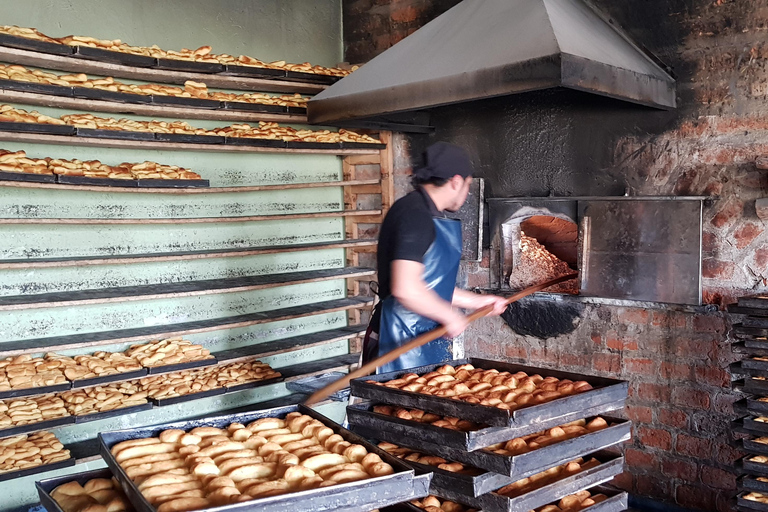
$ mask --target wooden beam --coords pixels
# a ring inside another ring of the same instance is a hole
[[[382,221],[384,216],[388,212],[395,200],[394,183],[394,170],[393,166],[394,154],[394,150],[392,142],[392,133],[387,131],[382,131],[380,134],[381,141],[386,144],[386,148],[380,151],[381,166],[382,208]]]
[[[372,154],[370,155],[365,155],[353,156],[347,159],[348,165],[376,165],[380,163],[380,154]]]

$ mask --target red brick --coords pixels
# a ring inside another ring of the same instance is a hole
[[[618,374],[620,372],[621,364],[621,357],[617,354],[608,354],[596,353],[593,357],[593,368],[598,371],[606,373]]]
[[[391,10],[390,14],[390,18],[393,22],[402,23],[406,23],[415,21],[421,14],[421,10],[417,9],[410,5],[406,5],[401,7],[395,7]]]
[[[755,263],[757,267],[761,270],[768,269],[768,248],[762,247],[755,250],[754,255]]]
[[[689,380],[691,375],[691,367],[686,364],[681,364],[665,362],[662,362],[660,369],[662,378],[673,380]]]
[[[652,423],[652,409],[649,407],[638,406],[634,406],[626,405],[626,411],[628,418],[634,422],[645,423]]]
[[[646,427],[636,427],[637,438],[639,439],[640,443],[647,447],[658,448],[664,450],[670,450],[672,440],[671,435],[668,431],[661,429]]]
[[[615,331],[610,331],[612,332],[606,333],[606,347],[613,350],[622,350],[623,346],[622,340],[617,337]]]
[[[634,375],[655,376],[657,373],[655,367],[655,360],[644,358],[624,358],[623,367],[625,372]]]
[[[624,451],[625,460],[628,466],[636,468],[653,469],[658,469],[658,462],[656,456],[646,451],[628,447]]]
[[[682,313],[669,311],[654,311],[652,314],[652,325],[666,329],[676,329],[685,328],[687,325],[687,317],[689,316]]]
[[[634,308],[620,309],[617,318],[620,323],[629,324],[637,324],[644,325],[649,323],[650,312],[646,309]]]
[[[663,408],[657,410],[657,417],[659,422],[665,425],[676,428],[681,429],[687,428],[688,415],[684,412],[676,409],[669,409]]]
[[[518,343],[513,342],[511,343],[504,343],[504,353],[505,357],[513,359],[527,359],[527,352],[526,348]]]
[[[731,223],[743,213],[743,203],[734,197],[731,197],[720,209],[716,215],[712,218],[711,222],[715,227],[722,228]]]
[[[736,247],[739,249],[743,249],[750,245],[754,240],[764,232],[764,228],[754,223],[747,223],[739,228],[733,233],[733,237],[736,241]]]
[[[475,342],[475,347],[482,355],[487,356],[500,356],[501,352],[501,343],[493,340],[489,340],[481,337],[478,337]]]
[[[712,405],[712,411],[730,415],[733,414],[733,405],[734,401],[738,398],[736,395],[725,393],[717,393],[713,396]]]
[[[637,389],[637,395],[640,399],[657,403],[662,402],[668,402],[671,397],[671,390],[669,386],[646,383],[639,383]]]
[[[712,450],[712,444],[711,440],[707,439],[690,436],[686,434],[681,433],[677,435],[676,446],[676,452],[680,454],[704,460],[709,460]]]
[[[695,368],[696,381],[708,384],[714,386],[723,387],[727,386],[730,381],[729,373],[721,368],[709,366],[700,366]]]
[[[696,480],[698,469],[697,464],[681,460],[672,459],[668,459],[661,462],[661,472],[665,475],[671,478],[676,478],[691,482]]]
[[[685,507],[702,510],[711,510],[715,500],[715,494],[711,489],[682,484],[677,487],[675,497],[678,504]]]
[[[733,275],[735,268],[734,262],[728,261],[724,261],[711,258],[705,258],[702,263],[702,277],[714,279],[730,279]]]
[[[718,241],[717,237],[714,233],[705,231],[702,234],[702,251],[706,254],[711,255],[717,252],[718,245]]]
[[[634,492],[633,483],[633,476],[630,472],[626,471],[621,474],[616,476],[610,483],[615,486],[626,491],[630,492]]]
[[[663,499],[671,495],[672,489],[671,482],[667,479],[661,479],[651,475],[643,475],[641,476],[637,476],[635,482],[636,492],[641,495],[658,499]]]
[[[594,343],[598,345],[601,345],[603,339],[601,333],[597,332],[593,332],[591,335],[591,338]]]
[[[705,410],[709,408],[711,400],[709,394],[705,391],[689,387],[681,386],[675,386],[672,391],[672,403],[685,407],[700,409]]]
[[[743,451],[726,443],[715,443],[713,447],[714,458],[713,460],[721,464],[728,466],[732,466],[734,463],[745,455]]]
[[[584,367],[588,367],[589,365],[588,360],[586,355],[580,354],[575,354],[566,352],[560,355],[559,361],[561,365],[567,366]]]
[[[712,332],[721,333],[725,331],[725,319],[721,316],[697,314],[693,318],[693,327],[695,332]]]
[[[736,477],[733,473],[717,468],[710,466],[702,466],[701,473],[701,481],[705,484],[716,489],[731,490],[736,490]]]

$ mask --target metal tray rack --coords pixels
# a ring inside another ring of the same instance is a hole
[[[544,430],[586,417],[595,416],[624,408],[624,400],[612,403],[600,404],[590,408],[556,412],[548,418],[543,418],[534,424],[527,424],[510,427],[486,427],[475,431],[463,432],[443,428],[373,412],[373,403],[364,403],[348,406],[347,417],[350,424],[359,427],[385,430],[399,434],[410,439],[417,439],[466,451],[474,451],[491,445],[535,432]]]
[[[744,499],[744,496],[752,491],[745,491],[738,494],[736,504],[737,502],[737,509],[747,511],[761,511],[768,512],[768,504],[758,502]]]
[[[521,432],[533,433],[541,429],[538,425],[543,421],[577,411],[581,411],[581,418],[585,417],[583,411],[603,405],[614,404],[626,399],[628,391],[628,385],[626,381],[597,377],[587,377],[577,374],[475,358],[464,359],[356,379],[351,381],[351,395],[381,403],[416,408],[435,413],[467,419],[486,425],[505,427],[518,427]],[[561,398],[539,405],[534,405],[513,411],[459,401],[448,398],[403,391],[369,383],[368,381],[384,382],[395,379],[407,373],[425,374],[445,364],[454,366],[470,363],[477,368],[492,369],[514,373],[522,371],[530,375],[538,374],[576,381],[585,380],[595,388],[582,393]]]
[[[754,454],[748,454],[740,460],[736,468],[742,470],[746,473],[750,475],[768,477],[768,464],[751,461],[749,459],[755,456]]]
[[[113,475],[108,468],[104,468],[75,474],[71,474],[42,480],[34,483],[41,503],[47,512],[64,512],[58,503],[51,497],[51,492],[59,486],[69,482],[75,481],[82,485],[92,479],[98,478],[111,479]]]
[[[743,475],[737,483],[740,490],[746,490],[760,492],[768,495],[768,482],[763,482],[756,479],[748,475]]]
[[[631,421],[605,417],[611,426],[602,430],[559,442],[528,453],[512,456],[506,456],[483,450],[468,452],[439,444],[426,442],[421,440],[408,438],[393,432],[357,427],[353,430],[364,437],[380,439],[421,452],[440,456],[449,460],[460,462],[495,473],[508,476],[515,480],[522,479],[558,465],[566,463],[576,458],[590,454],[630,439]]]
[[[432,473],[416,476],[413,470],[399,460],[312,410],[300,405],[284,407],[156,426],[102,433],[98,436],[101,454],[120,483],[127,496],[138,512],[154,512],[155,508],[150,505],[111,455],[110,447],[119,442],[158,435],[161,431],[172,428],[187,430],[200,426],[225,427],[234,422],[247,423],[263,417],[283,417],[290,412],[297,411],[312,416],[330,427],[348,441],[363,445],[371,452],[375,452],[396,469],[394,474],[361,481],[260,499],[216,508],[216,512],[237,512],[257,509],[261,512],[312,512],[320,510],[338,510],[343,511],[370,510],[426,496]]]

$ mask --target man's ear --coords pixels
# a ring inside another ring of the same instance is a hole
[[[451,178],[451,185],[454,190],[458,190],[462,188],[464,184],[464,179],[461,175],[457,174]]]

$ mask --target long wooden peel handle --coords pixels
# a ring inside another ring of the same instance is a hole
[[[393,361],[407,352],[437,339],[446,334],[447,330],[443,325],[419,336],[395,349],[363,365],[358,369],[344,376],[312,394],[304,403],[310,405],[323,400],[334,393],[347,387],[350,381],[356,378],[369,375],[377,368]],[[509,297],[506,301],[507,306],[527,296],[552,286],[576,277],[576,273],[556,278],[527,288]],[[493,305],[475,311],[467,317],[470,323],[487,315],[493,311]]]

